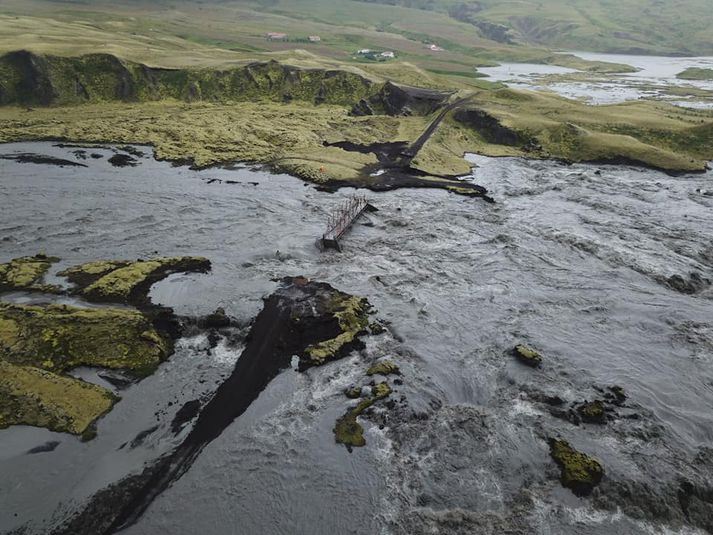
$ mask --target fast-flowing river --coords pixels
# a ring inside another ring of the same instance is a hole
[[[286,369],[236,422],[205,448],[191,468],[153,503],[128,535],[169,534],[497,533],[582,534],[702,533],[713,499],[713,293],[706,280],[713,278],[713,173],[673,177],[654,171],[615,166],[563,165],[554,162],[472,157],[475,181],[489,189],[496,205],[436,190],[402,190],[368,196],[377,209],[350,232],[342,253],[320,252],[314,245],[328,215],[351,191],[328,194],[291,177],[242,167],[196,171],[153,160],[147,147],[137,167],[113,168],[107,161],[111,148],[87,149],[103,158],[78,159],[73,150],[42,142],[0,145],[0,155],[29,152],[76,160],[88,167],[62,167],[0,160],[0,260],[43,252],[63,258],[55,270],[89,260],[192,254],[210,257],[214,269],[207,275],[175,275],[153,287],[152,299],[187,314],[205,314],[220,306],[247,325],[281,276],[304,275],[368,298],[392,333],[367,340],[366,356],[388,355],[401,366],[403,383],[393,394],[407,405],[387,416],[383,428],[365,421],[367,445],[351,452],[333,441],[333,424],[349,404],[343,389],[361,379],[364,355],[357,354],[305,373]],[[168,429],[174,412],[186,401],[209,396],[232,368],[242,348],[222,345],[207,353],[205,339],[182,339],[175,355],[152,376],[120,393],[122,400],[99,422],[97,439],[87,442],[41,429],[18,427],[0,431],[0,533],[43,533],[98,490],[133,472],[180,442]],[[591,498],[577,498],[561,486],[545,441],[558,435],[601,462],[607,474]],[[543,394],[577,402],[602,395],[595,388],[622,385],[629,399],[607,425],[575,424],[553,417],[541,401]],[[508,352],[519,342],[540,348],[546,361],[539,371],[521,365]],[[682,510],[681,489],[686,482],[696,487],[696,506]],[[53,441],[60,442],[52,451],[28,454],[29,450]],[[30,297],[15,293],[2,298],[25,301]]]

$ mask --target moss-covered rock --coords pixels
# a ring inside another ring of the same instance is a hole
[[[42,284],[42,279],[53,263],[59,262],[59,258],[47,256],[43,254],[39,254],[31,257],[23,257],[14,259],[6,263],[0,264],[0,292],[5,291],[23,290],[28,291],[57,291],[56,287]]]
[[[579,416],[584,422],[602,424],[606,423],[605,403],[601,400],[597,400],[593,401],[586,401],[580,404],[575,408]]]
[[[392,391],[387,382],[376,384],[372,390],[372,396],[361,401],[353,408],[348,411],[341,417],[337,421],[334,428],[335,439],[337,443],[344,444],[349,450],[353,447],[363,447],[366,443],[363,434],[364,429],[357,420],[359,416],[376,402],[389,396]]]
[[[144,261],[140,260],[134,262],[124,261],[96,261],[68,268],[58,274],[64,276],[76,285],[75,292],[91,301],[129,303],[140,305],[147,303],[147,295],[151,285],[173,273],[180,272],[207,272],[212,265],[208,259],[201,257],[163,257]]]
[[[571,447],[569,443],[563,440],[551,438],[549,441],[550,453],[551,457],[559,466],[561,470],[561,481],[562,485],[570,489],[576,496],[585,496],[589,495],[594,487],[599,484],[604,474],[604,470],[599,462],[585,454],[578,451]]]
[[[31,306],[0,303],[0,358],[15,364],[33,366],[58,373],[83,365],[127,369],[143,374],[153,371],[172,351],[172,342],[157,332],[145,316],[137,311],[122,309],[85,309],[61,305]]]
[[[366,333],[369,322],[369,313],[370,305],[366,299],[338,292],[332,295],[325,305],[324,314],[333,318],[338,326],[338,333],[334,337],[321,341],[306,348],[304,352],[305,366],[321,365],[339,355],[342,351],[356,340],[358,336]]]
[[[367,372],[366,372],[368,376],[377,375],[381,375],[386,376],[392,374],[400,374],[400,369],[398,365],[393,362],[389,360],[384,360],[374,364],[368,368]]]
[[[130,265],[131,261],[98,260],[71,267],[59,272],[58,275],[66,278],[72,283],[81,287],[85,287],[107,274],[120,268]]]
[[[513,349],[513,353],[516,358],[521,362],[529,366],[534,367],[539,367],[542,363],[542,358],[541,354],[537,351],[527,346],[520,344]]]
[[[362,393],[362,387],[358,386],[353,386],[346,389],[345,390],[345,396],[350,399],[357,399],[361,397]]]
[[[91,438],[92,434],[92,424],[101,416],[110,410],[118,398],[108,391],[102,388],[71,377],[66,377],[44,370],[29,366],[21,366],[0,360],[0,430],[13,425],[27,425],[41,427],[58,432],[66,432]]]

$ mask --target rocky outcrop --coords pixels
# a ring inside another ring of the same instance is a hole
[[[278,373],[290,366],[294,354],[300,358],[300,370],[346,355],[350,350],[362,345],[358,338],[367,327],[366,315],[369,307],[365,299],[338,291],[328,284],[311,281],[303,277],[286,277],[276,291],[265,300],[263,308],[254,321],[246,341],[246,345],[232,373],[219,387],[208,403],[201,409],[194,426],[179,446],[171,453],[159,459],[137,476],[132,476],[97,494],[84,511],[76,515],[53,533],[79,535],[83,534],[114,533],[133,524],[159,494],[186,471],[204,447],[218,437],[226,427],[244,412]],[[362,404],[360,414],[375,402],[388,396],[392,390],[385,384],[375,386],[371,397]],[[358,442],[357,414],[353,414],[354,424],[345,431]],[[328,358],[313,360],[315,348],[328,350]],[[106,511],[98,517],[97,511]]]
[[[528,366],[533,367],[540,367],[542,363],[542,355],[537,351],[527,346],[520,344],[515,347],[512,351],[512,353],[519,361]]]
[[[562,485],[570,489],[576,496],[585,496],[590,495],[594,487],[598,485],[604,474],[604,470],[599,462],[585,454],[576,450],[566,441],[553,438],[549,440],[550,452],[551,457],[559,466],[561,470],[561,481]]]
[[[90,301],[127,303],[139,306],[148,304],[147,293],[153,284],[173,273],[182,272],[207,272],[211,267],[210,261],[202,257],[166,257],[147,260],[127,261],[94,261],[66,269],[57,274],[66,278],[75,285],[73,292]]]
[[[375,385],[372,389],[372,395],[369,397],[360,401],[355,407],[347,411],[342,417],[338,419],[333,430],[336,442],[343,444],[350,450],[354,447],[362,447],[367,443],[363,435],[364,429],[356,419],[361,415],[375,403],[389,396],[392,392],[391,388],[386,381]]]
[[[503,125],[499,120],[482,110],[471,108],[461,108],[454,111],[453,117],[455,121],[475,131],[486,141],[490,143],[509,146],[521,146],[526,144],[530,141],[516,131]]]
[[[43,277],[50,268],[52,264],[58,262],[59,258],[53,257],[49,257],[43,254],[39,254],[31,257],[23,257],[14,259],[6,263],[0,264],[0,292],[21,290],[28,291],[43,291],[47,292],[57,289],[42,283]]]
[[[376,363],[369,367],[366,373],[368,376],[379,375],[387,376],[392,374],[399,375],[400,373],[400,369],[398,365],[393,362],[389,360],[383,360]]]
[[[28,425],[47,428],[52,431],[82,435],[86,440],[94,436],[92,425],[97,418],[110,410],[118,398],[108,390],[89,383],[33,366],[19,366],[0,359],[0,429],[15,425]]]
[[[352,108],[352,115],[358,116],[362,115],[383,114],[395,116],[422,115],[428,115],[442,108],[452,94],[446,92],[435,90],[402,85],[391,82],[387,82],[380,87],[379,91],[367,99],[360,99]]]
[[[313,69],[302,69],[282,64],[275,61],[257,62],[229,69],[173,69],[157,68],[121,59],[109,54],[93,54],[69,58],[36,54],[26,51],[16,51],[0,56],[0,105],[29,105],[44,106],[116,101],[133,102],[159,100],[169,98],[190,101],[244,101],[258,98],[279,101],[299,100],[308,102],[352,105],[379,92],[383,86],[355,73],[341,70]]]

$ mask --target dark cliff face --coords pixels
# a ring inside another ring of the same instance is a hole
[[[341,70],[301,69],[274,61],[253,63],[229,69],[171,69],[150,67],[143,64],[122,60],[110,54],[94,54],[70,58],[34,54],[26,51],[17,51],[0,56],[0,105],[45,106],[103,102],[137,102],[154,101],[168,98],[187,101],[231,102],[238,101],[267,100],[278,102],[300,101],[316,104],[335,104],[363,110],[358,115],[372,114],[405,115],[413,114],[426,115],[441,107],[448,97],[447,93],[425,89],[400,86],[390,82],[376,83],[358,74]]]
[[[482,110],[471,108],[464,108],[455,111],[453,117],[455,121],[479,133],[485,141],[496,144],[512,146],[519,146],[531,142],[528,138],[522,134],[501,124],[499,120]]]
[[[386,82],[380,87],[379,91],[368,99],[363,99],[356,103],[352,109],[352,115],[360,116],[364,115],[383,114],[395,116],[400,115],[428,115],[442,108],[447,102],[452,93],[422,88],[399,85],[392,82]]]
[[[42,105],[49,105],[55,100],[57,96],[48,75],[48,67],[43,58],[26,51],[19,51],[6,54],[0,60],[0,104],[3,105],[16,103],[21,104],[27,104],[34,103]]]
[[[0,56],[0,105],[34,105],[41,106],[120,101],[132,102],[157,100],[168,98],[185,100],[238,101],[258,98],[279,101],[299,100],[308,102],[351,105],[378,92],[380,85],[356,74],[345,71],[318,69],[299,69],[273,61],[252,64],[224,70],[161,69],[123,60],[108,54],[94,54],[70,58],[40,55],[25,51],[17,51]]]

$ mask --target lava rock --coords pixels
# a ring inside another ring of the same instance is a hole
[[[369,368],[366,372],[368,376],[377,375],[381,375],[386,376],[392,374],[400,375],[400,370],[398,365],[393,362],[389,360],[385,360],[374,364]]]
[[[587,401],[580,404],[575,408],[582,421],[589,423],[603,424],[606,423],[606,415],[604,402],[601,400],[596,400],[591,402]]]
[[[115,167],[125,167],[129,166],[134,167],[138,165],[138,161],[133,157],[127,154],[114,154],[108,161]]]
[[[551,438],[549,441],[550,453],[553,460],[557,463],[561,470],[561,475],[560,480],[563,486],[570,489],[576,495],[581,497],[590,495],[593,488],[599,484],[604,474],[604,470],[599,462],[585,454],[578,451],[571,447],[569,443],[563,440]]]
[[[225,312],[224,308],[220,307],[215,310],[215,311],[204,318],[201,323],[204,328],[210,328],[215,329],[226,328],[231,325],[231,320],[229,316]]]

